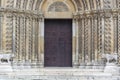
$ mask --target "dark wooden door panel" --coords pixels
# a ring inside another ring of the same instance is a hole
[[[45,53],[44,57],[45,67],[71,67],[72,65],[72,20],[61,20],[63,19],[59,20],[52,20],[49,19],[45,20]]]

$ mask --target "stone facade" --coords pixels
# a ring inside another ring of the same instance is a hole
[[[112,54],[117,53],[118,56],[117,63],[120,64],[120,38],[119,34],[120,32],[119,25],[120,18],[119,5],[119,0],[90,0],[27,0],[0,0],[1,4],[0,13],[0,53],[6,53],[4,54],[10,53],[15,55],[13,62],[17,64],[28,63],[39,65],[39,66],[44,67],[44,19],[64,19],[68,18],[73,20],[73,29],[72,33],[73,45],[73,67],[79,67],[79,66],[84,64],[85,62],[85,65],[89,65],[93,63],[100,64],[102,64],[102,54]]]
[[[119,76],[120,71],[119,67],[120,63],[120,9],[119,11],[120,5],[120,0],[0,0],[0,55],[12,54],[13,55],[11,59],[11,64],[4,64],[0,63],[0,79],[7,80],[43,80],[98,80],[120,80],[120,74]],[[72,63],[73,67],[71,68],[53,68],[55,69],[44,68],[44,29],[45,25],[44,20],[47,19],[72,19]],[[108,55],[106,54],[117,56],[117,57],[116,61],[109,61],[112,63],[106,63],[106,62],[105,58],[107,58],[107,56],[103,59],[103,55]],[[114,63],[112,62],[116,62],[116,64]]]

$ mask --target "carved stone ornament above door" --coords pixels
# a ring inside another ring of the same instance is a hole
[[[69,11],[68,7],[65,3],[60,1],[57,1],[55,2],[49,6],[48,11],[49,12],[65,12]]]

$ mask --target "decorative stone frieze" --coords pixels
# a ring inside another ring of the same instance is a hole
[[[1,7],[0,10],[0,12],[5,13],[9,13],[14,14],[12,13],[22,14],[33,15],[37,17],[40,16],[42,17],[44,15],[40,12],[42,11],[38,11],[26,10],[22,10],[14,8],[5,8]]]

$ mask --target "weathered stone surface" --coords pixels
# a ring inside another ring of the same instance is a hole
[[[6,63],[0,66],[0,80],[120,80],[119,69],[118,69],[120,62],[120,6],[120,0],[0,0],[0,54],[7,54],[11,53],[15,55],[15,56],[12,63],[6,64]],[[47,19],[71,19],[73,20],[72,25],[73,23],[72,30],[73,33],[72,38],[73,42],[72,47],[73,68],[76,68],[74,69],[67,69],[69,68],[61,69],[57,68],[53,69],[47,69],[43,68],[44,66],[44,30],[44,20]],[[115,64],[110,62],[115,62],[118,64],[113,66],[106,64],[106,59],[101,56],[105,54],[114,55],[112,54],[117,53],[117,58],[110,59],[109,64]]]

